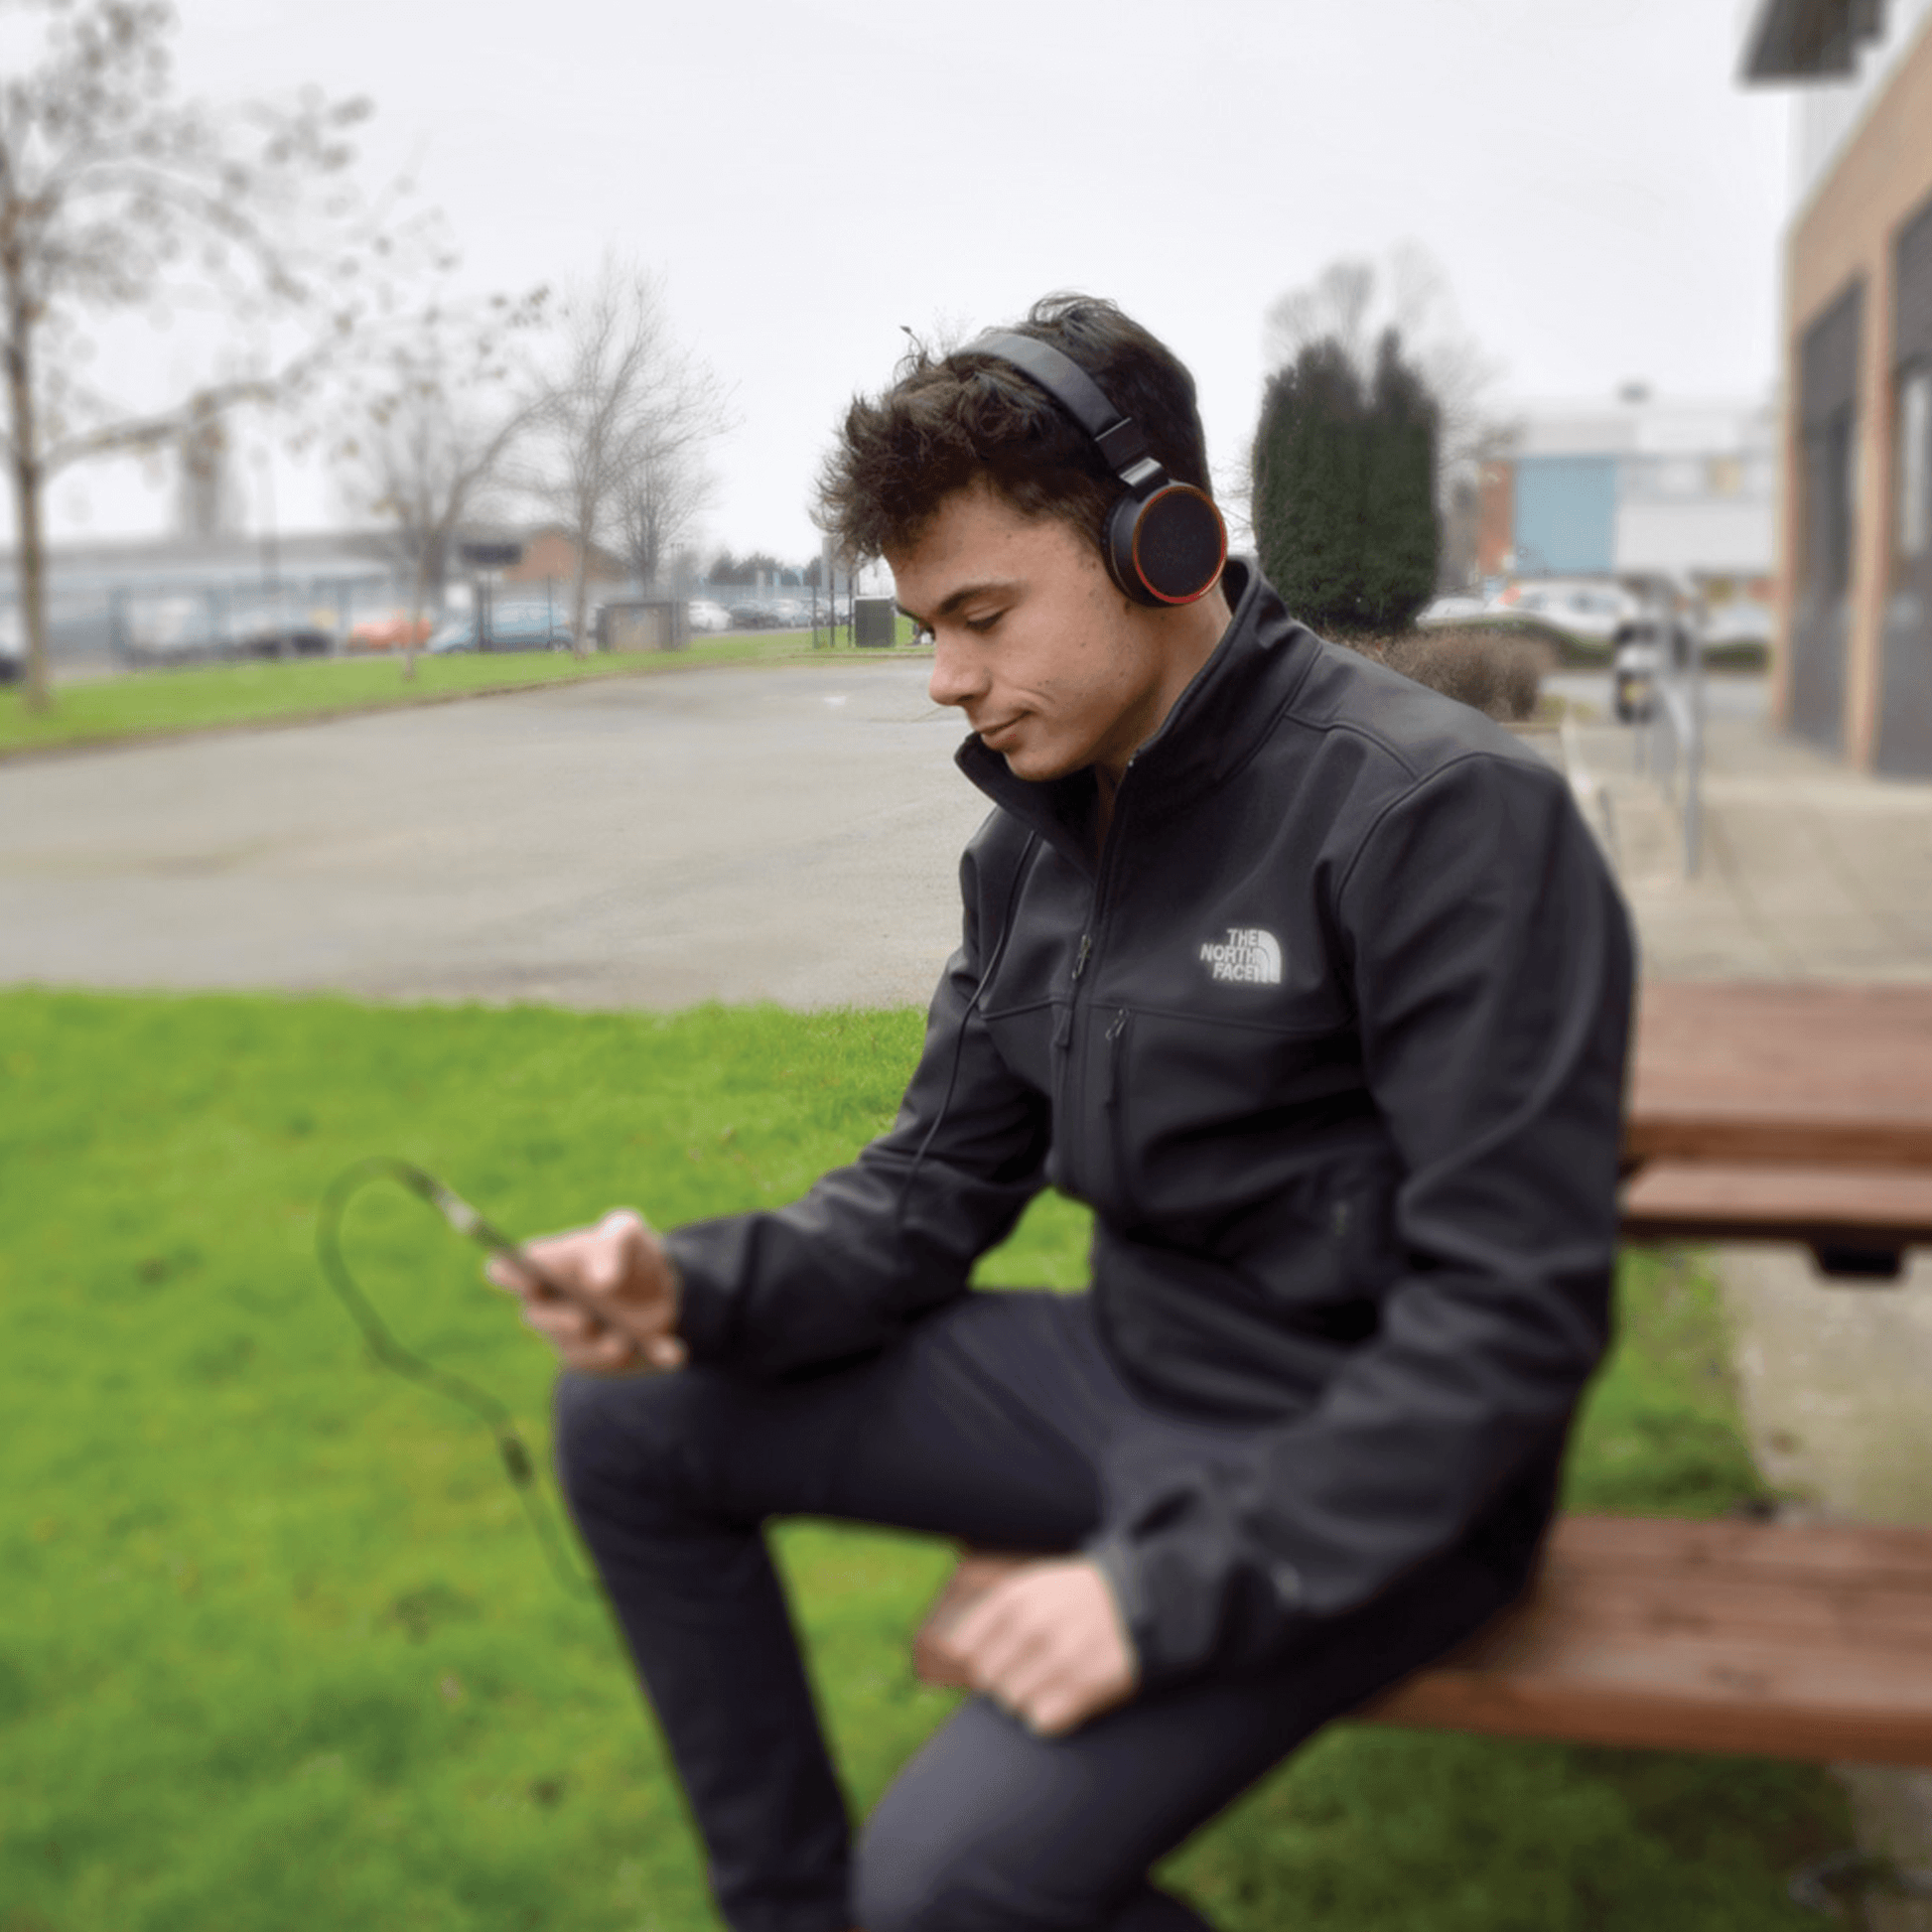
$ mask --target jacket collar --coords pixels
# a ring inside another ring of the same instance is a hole
[[[1276,718],[1313,664],[1314,635],[1292,619],[1252,558],[1229,558],[1223,580],[1233,608],[1230,622],[1210,658],[1185,688],[1158,730],[1131,758],[1122,795],[1131,790],[1137,812],[1151,801],[1173,806],[1217,785],[1239,768],[1271,731]],[[1044,782],[1022,780],[974,733],[958,750],[955,760],[973,784],[1086,871],[1094,867],[1092,831],[1095,789],[1091,768]]]

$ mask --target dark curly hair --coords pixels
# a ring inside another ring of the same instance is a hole
[[[914,544],[946,497],[981,479],[1024,515],[1059,517],[1101,546],[1108,513],[1122,487],[1088,437],[1055,402],[1011,364],[974,351],[970,344],[939,357],[916,342],[881,397],[856,397],[819,475],[816,519],[852,560],[876,557]],[[1090,373],[1115,406],[1141,423],[1152,452],[1173,478],[1212,493],[1192,376],[1166,346],[1111,302],[1064,292],[1036,301],[1017,330],[1054,345]]]

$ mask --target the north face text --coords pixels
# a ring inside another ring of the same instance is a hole
[[[1263,928],[1230,927],[1223,942],[1202,942],[1199,957],[1209,967],[1213,980],[1273,985],[1281,983],[1283,964],[1280,943],[1274,934]]]

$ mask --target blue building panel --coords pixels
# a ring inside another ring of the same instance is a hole
[[[1616,458],[1608,456],[1522,457],[1515,462],[1513,535],[1517,571],[1529,574],[1608,574],[1613,570],[1616,508]]]

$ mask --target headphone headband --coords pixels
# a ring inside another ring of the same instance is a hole
[[[1063,351],[1032,336],[997,330],[971,343],[961,353],[986,355],[1011,364],[1050,398],[1086,433],[1126,492],[1110,513],[1102,549],[1111,574],[1129,598],[1154,607],[1196,602],[1218,583],[1227,548],[1225,527],[1210,496],[1193,485],[1173,481],[1152,453],[1142,426],[1115,406],[1091,375]]]
[[[1147,439],[1139,424],[1116,408],[1088,372],[1060,350],[1033,337],[1002,330],[988,334],[970,345],[970,351],[993,355],[1017,367],[1057,403],[1095,443],[1107,465],[1126,481],[1128,472],[1150,456]]]

